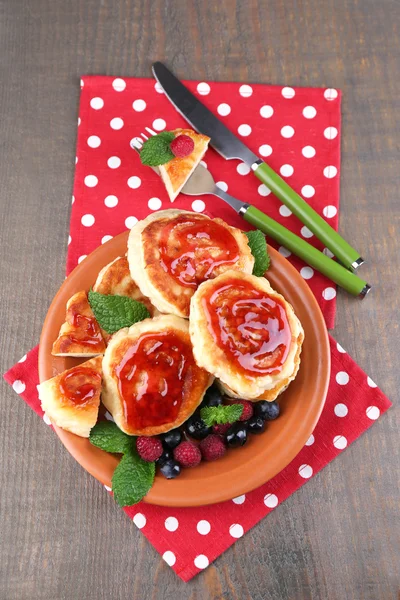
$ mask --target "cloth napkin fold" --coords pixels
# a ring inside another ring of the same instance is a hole
[[[376,421],[391,405],[390,401],[335,340],[330,337],[332,367],[330,385],[326,403],[317,426],[301,451],[291,463],[274,478],[257,489],[227,502],[209,506],[190,508],[169,508],[142,503],[123,509],[182,580],[188,581],[201,570],[205,568],[239,538],[336,457]],[[40,406],[36,387],[38,383],[38,346],[32,350],[4,375],[5,379],[30,407],[44,419],[45,423],[50,424]]]
[[[67,274],[95,248],[152,211],[172,207],[161,182],[150,169],[143,167],[130,146],[130,140],[142,132],[146,124],[157,131],[187,126],[152,80],[89,76],[81,79],[81,98],[78,125],[77,158],[67,264]],[[336,342],[330,337],[332,364],[331,380],[326,404],[317,427],[298,456],[277,476],[256,490],[227,502],[206,507],[173,509],[143,504],[124,509],[177,574],[186,582],[206,567],[237,539],[339,454],[390,407],[391,403]],[[204,103],[217,113],[233,131],[238,132],[255,152],[264,157],[337,229],[339,186],[340,93],[332,89],[314,89],[228,83],[187,82],[189,89],[202,96]],[[211,149],[206,158],[208,166],[222,187],[239,198],[251,202],[321,249],[322,245],[271,193],[252,176],[247,166],[233,161],[225,161]],[[31,408],[49,424],[41,409],[36,387],[38,383],[38,350],[36,346],[3,376]],[[334,324],[336,291],[332,283],[280,247],[280,252],[290,260],[308,282],[320,305],[329,328]],[[244,228],[245,223],[219,199],[208,196],[197,198],[180,195],[173,206],[197,211],[224,218],[231,224]]]

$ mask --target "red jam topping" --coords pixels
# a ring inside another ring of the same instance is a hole
[[[162,229],[160,242],[161,264],[164,270],[168,273],[182,286],[196,288],[203,281],[214,277],[216,269],[222,266],[231,268],[239,258],[239,247],[234,237],[227,228],[209,219],[199,216],[178,215],[175,219],[170,220],[166,226]]]
[[[203,304],[208,320],[208,327],[216,343],[243,372],[256,376],[263,376],[277,373],[281,370],[289,351],[291,339],[291,333],[284,305],[280,300],[263,291],[256,289],[247,281],[233,279],[226,281],[222,287],[212,289],[207,296],[203,298]]]
[[[71,341],[75,343],[88,345],[91,346],[96,345],[103,342],[103,339],[97,323],[95,319],[91,317],[82,315],[78,313],[74,312],[72,316],[72,324],[77,330],[77,335],[71,334],[68,336]]]
[[[101,376],[100,373],[88,367],[77,367],[73,370],[65,373],[60,380],[60,390],[63,396],[67,398],[75,405],[83,405],[90,401],[100,389],[99,385],[101,380]]]
[[[166,332],[142,334],[128,349],[115,370],[123,403],[125,422],[133,429],[141,429],[172,422],[176,419],[180,409],[185,391],[193,374],[194,361],[190,343],[173,332]]]

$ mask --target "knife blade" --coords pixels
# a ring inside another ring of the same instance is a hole
[[[198,132],[204,134],[211,138],[210,145],[227,160],[240,159],[248,165],[259,180],[263,182],[300,220],[311,232],[315,234],[345,267],[354,271],[364,262],[359,253],[345,240],[299,195],[268,165],[254,153],[235,135],[181,83],[179,79],[161,62],[155,62],[152,67],[153,75],[162,87],[167,97],[178,111],[190,124]]]
[[[240,159],[250,165],[259,160],[258,156],[255,154],[244,144],[180,82],[163,63],[157,62],[153,64],[152,69],[154,76],[163,88],[167,96],[176,109],[191,125],[196,131],[211,138],[211,144],[213,148],[227,160],[236,159]]]

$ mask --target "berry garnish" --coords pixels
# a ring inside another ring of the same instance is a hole
[[[230,427],[231,427],[232,423],[225,423],[223,424],[218,424],[214,425],[212,429],[214,434],[221,435],[219,436],[224,436]]]
[[[270,421],[275,419],[279,416],[280,412],[279,404],[276,402],[260,401],[255,403],[254,409],[255,415],[260,417],[267,421]]]
[[[164,450],[160,457],[156,460],[156,464],[161,467],[164,464],[168,461],[172,459],[173,459],[173,454],[171,449],[164,449]]]
[[[240,399],[231,401],[231,404],[239,404],[243,406],[243,411],[239,419],[239,421],[246,421],[252,417],[254,412],[253,405],[253,403],[247,400],[243,400]]]
[[[232,425],[226,434],[226,442],[229,447],[233,448],[237,447],[242,446],[246,443],[247,439],[247,430],[245,424],[240,422],[237,422]]]
[[[170,148],[175,157],[183,158],[189,156],[193,152],[194,148],[194,142],[192,138],[188,135],[182,134],[174,138],[170,144]]]
[[[254,416],[248,420],[246,424],[247,425],[247,429],[249,433],[257,434],[261,433],[265,430],[266,424],[265,420],[261,417],[257,416]]]
[[[219,389],[216,384],[214,384],[208,388],[203,399],[202,406],[206,406],[210,407],[217,406],[221,404],[223,399],[222,395]]]
[[[180,431],[177,429],[168,432],[160,436],[163,443],[164,447],[171,449],[177,447],[180,443],[182,439],[182,435]]]
[[[201,418],[199,414],[200,413],[196,413],[190,417],[186,423],[186,431],[189,436],[195,439],[200,440],[204,439],[208,435],[212,432],[212,428],[207,426]]]
[[[199,449],[196,445],[189,441],[183,441],[173,450],[174,459],[179,462],[181,466],[186,467],[194,467],[198,465],[201,461],[201,453]]]
[[[153,437],[139,436],[136,441],[136,447],[140,457],[147,462],[152,462],[156,460],[161,456],[163,452],[163,448],[160,439]]]
[[[222,439],[219,435],[212,434],[203,439],[200,443],[200,447],[201,453],[203,457],[206,461],[211,461],[216,460],[220,458],[225,454],[226,450],[225,445]]]
[[[181,472],[181,468],[180,466],[175,460],[171,459],[166,462],[161,466],[160,470],[163,475],[168,479],[172,479],[177,477],[180,473]]]

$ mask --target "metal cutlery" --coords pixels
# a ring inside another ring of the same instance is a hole
[[[210,137],[212,147],[227,160],[234,159],[240,159],[250,167],[257,178],[265,184],[300,220],[306,226],[314,233],[345,267],[354,271],[364,262],[359,253],[347,242],[299,195],[270,167],[254,153],[237,137],[181,83],[163,63],[155,62],[152,67],[153,74],[162,87],[167,97],[179,112],[190,124],[197,131]],[[247,214],[246,220],[259,228],[260,215]]]
[[[228,194],[216,185],[210,172],[203,165],[199,164],[182,189],[183,194],[194,196],[199,196],[205,194],[211,194],[220,198],[231,206],[240,216],[299,257],[353,295],[364,297],[370,290],[369,284],[321,252],[313,246],[250,204],[241,201]],[[149,138],[147,134],[142,133],[131,141],[131,147],[139,153],[144,142]],[[145,131],[151,135],[156,135],[155,131],[146,126]],[[152,167],[154,171],[160,174],[157,167]],[[247,219],[250,213],[251,220]]]

